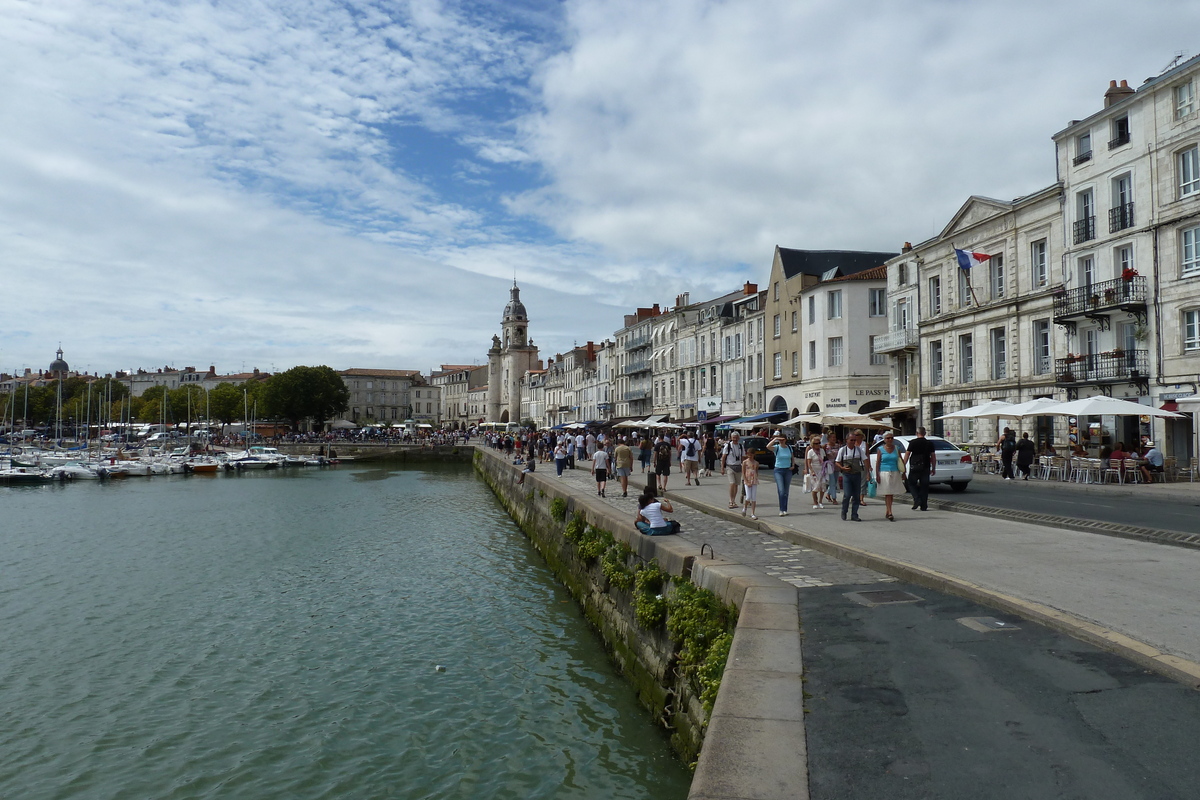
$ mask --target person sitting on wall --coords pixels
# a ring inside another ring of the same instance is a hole
[[[677,534],[681,527],[677,521],[665,519],[663,512],[673,512],[673,508],[669,500],[665,499],[659,500],[651,495],[644,494],[638,498],[639,510],[634,524],[642,534],[653,536]]]

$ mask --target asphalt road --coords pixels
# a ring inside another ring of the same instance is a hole
[[[885,587],[913,593],[921,602],[867,607],[846,599],[847,592],[880,590],[876,584],[862,587],[842,586],[801,590],[810,789],[813,800],[880,798],[936,800],[1029,800],[1083,798],[1090,800],[1162,800],[1194,798],[1200,782],[1200,762],[1194,756],[1194,744],[1200,737],[1200,693],[1142,669],[1118,657],[1019,618],[998,613],[962,599],[901,583]],[[961,624],[960,618],[995,617],[1013,630],[981,632]]]
[[[1024,480],[1005,481],[996,478],[980,476],[972,480],[967,490],[961,493],[954,493],[949,488],[931,487],[931,499],[954,501],[989,507],[1101,521],[1189,533],[1200,533],[1200,490],[1195,501],[1148,494],[1158,487],[1146,487],[1147,495],[1139,498],[1137,488],[1095,486],[1086,492],[1072,484],[1054,481]]]

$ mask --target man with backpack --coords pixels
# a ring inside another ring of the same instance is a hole
[[[738,493],[743,484],[742,477],[742,463],[745,456],[745,450],[740,441],[740,434],[736,431],[731,434],[729,441],[725,443],[721,451],[721,473],[728,476],[730,497],[728,507],[732,509],[737,507]]]
[[[692,485],[693,478],[698,486],[700,446],[694,435],[689,433],[680,439],[679,444],[681,470],[685,478],[687,485]]]

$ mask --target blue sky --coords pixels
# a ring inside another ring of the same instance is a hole
[[[1054,182],[1052,133],[1099,108],[1110,78],[1138,84],[1161,71],[1179,50],[1193,55],[1200,8],[1183,2],[1006,3],[575,0],[565,2],[289,1],[0,0],[0,253],[7,304],[0,330],[0,370],[46,367],[60,341],[72,367],[94,371],[160,366],[283,369],[296,364],[420,369],[482,360],[516,273],[544,355],[611,335],[631,307],[724,293],[746,280],[765,281],[774,246],[890,250],[934,235],[971,193],[1011,199]]]

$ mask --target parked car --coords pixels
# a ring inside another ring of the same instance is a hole
[[[936,470],[929,480],[931,485],[947,484],[955,493],[964,491],[973,477],[972,455],[940,437],[928,435],[926,437],[933,445],[937,462]],[[895,436],[895,441],[907,450],[909,442],[918,437],[912,436]],[[873,454],[882,445],[881,441],[870,448],[873,464]]]

